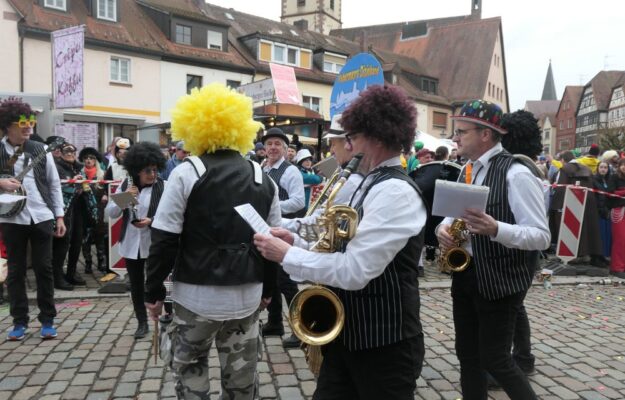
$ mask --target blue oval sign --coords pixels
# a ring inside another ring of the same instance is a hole
[[[341,70],[334,83],[330,101],[330,114],[331,120],[334,120],[334,116],[342,113],[359,95],[359,93],[365,90],[370,86],[375,85],[383,85],[384,81],[383,70],[378,60],[372,55],[368,53],[360,53],[351,58]]]

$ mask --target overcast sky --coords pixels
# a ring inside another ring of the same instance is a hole
[[[557,92],[560,99],[566,85],[583,85],[601,70],[625,70],[625,37],[621,28],[625,10],[625,0],[483,0],[482,18],[502,16],[504,43],[511,110],[522,108],[526,100],[540,100],[548,65],[551,58]],[[359,0],[342,0],[343,28],[470,14],[471,0],[443,0],[427,1],[385,0],[381,1]],[[281,0],[209,0],[210,3],[279,21],[281,9]]]

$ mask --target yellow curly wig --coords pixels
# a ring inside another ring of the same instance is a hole
[[[180,98],[171,112],[172,117],[171,122],[172,136],[173,140],[184,140],[184,149],[195,155],[201,155],[205,153],[212,153],[219,149],[228,148],[244,154],[253,149],[253,142],[259,129],[263,128],[262,124],[253,120],[252,99],[219,83],[213,83],[198,89],[194,88],[191,93]]]

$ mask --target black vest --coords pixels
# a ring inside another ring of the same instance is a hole
[[[153,219],[158,207],[161,198],[164,190],[164,181],[160,177],[156,177],[158,178],[152,186],[152,191],[150,197],[150,204],[148,208],[147,218]],[[122,226],[120,238],[120,241],[123,241],[125,236],[126,231],[130,218],[130,210],[124,208],[122,218]],[[128,181],[126,178],[122,183],[119,189],[120,193],[125,191],[128,186]]]
[[[220,150],[211,154],[206,154],[200,157],[206,169],[193,188],[188,198],[178,254],[173,274],[174,280],[191,284],[224,286],[237,285],[263,281],[263,260],[253,245],[253,230],[233,208],[246,203],[250,203],[265,221],[268,217],[275,192],[274,186],[264,173],[262,184],[254,183],[254,168],[251,162],[244,159],[237,152],[230,150]]]
[[[47,157],[45,157],[33,167],[33,172],[37,188],[45,203],[54,215],[54,208],[52,198],[52,194],[50,189],[50,185],[47,181],[46,167],[47,165]],[[23,168],[26,168],[28,164],[28,160],[36,158],[41,153],[46,151],[43,144],[32,140],[28,140],[23,144],[24,157],[25,155]],[[14,175],[14,168],[9,168],[7,164],[10,158],[3,144],[0,147],[0,172],[9,174],[10,175]]]
[[[410,238],[405,246],[395,257],[380,276],[372,280],[362,290],[350,291],[331,287],[341,300],[345,309],[345,325],[339,337],[345,347],[351,351],[381,347],[422,334],[422,327],[420,321],[420,303],[417,267],[423,244],[423,229],[419,234]],[[354,207],[362,220],[364,214],[363,201],[373,186],[388,179],[400,179],[410,185],[422,197],[419,189],[402,170],[392,167],[385,167],[373,172],[376,176]]]
[[[509,248],[491,240],[487,235],[471,235],[471,240],[479,293],[488,300],[495,300],[513,294],[525,291],[530,287],[533,276],[536,252]],[[490,158],[490,165],[482,185],[490,187],[485,214],[492,216],[495,220],[511,224],[517,223],[509,206],[506,176],[509,169],[515,161],[514,157],[505,150]]]
[[[285,172],[292,164],[285,159],[282,163],[278,168],[270,168],[267,174],[271,177],[278,187],[278,195],[280,201],[288,200],[290,198],[288,192],[280,185],[280,181]],[[283,218],[296,218],[303,217],[306,211],[304,207],[303,209],[293,213],[286,214],[282,213]]]

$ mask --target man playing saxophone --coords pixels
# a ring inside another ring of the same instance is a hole
[[[423,229],[426,219],[426,208],[418,189],[401,168],[399,155],[402,150],[412,145],[416,124],[416,111],[412,102],[399,87],[371,86],[356,99],[342,115],[341,123],[346,131],[346,147],[355,154],[364,153],[360,166],[365,177],[350,200],[350,206],[356,210],[360,220],[354,237],[339,252],[331,253],[312,252],[292,246],[293,235],[282,229],[273,230],[272,234],[280,237],[256,234],[254,239],[257,247],[266,258],[282,263],[285,270],[294,277],[327,285],[341,300],[345,309],[345,325],[339,336],[321,349],[324,357],[313,399],[412,399],[423,361],[424,345],[419,313],[420,304],[418,287],[417,262],[423,243]]]

